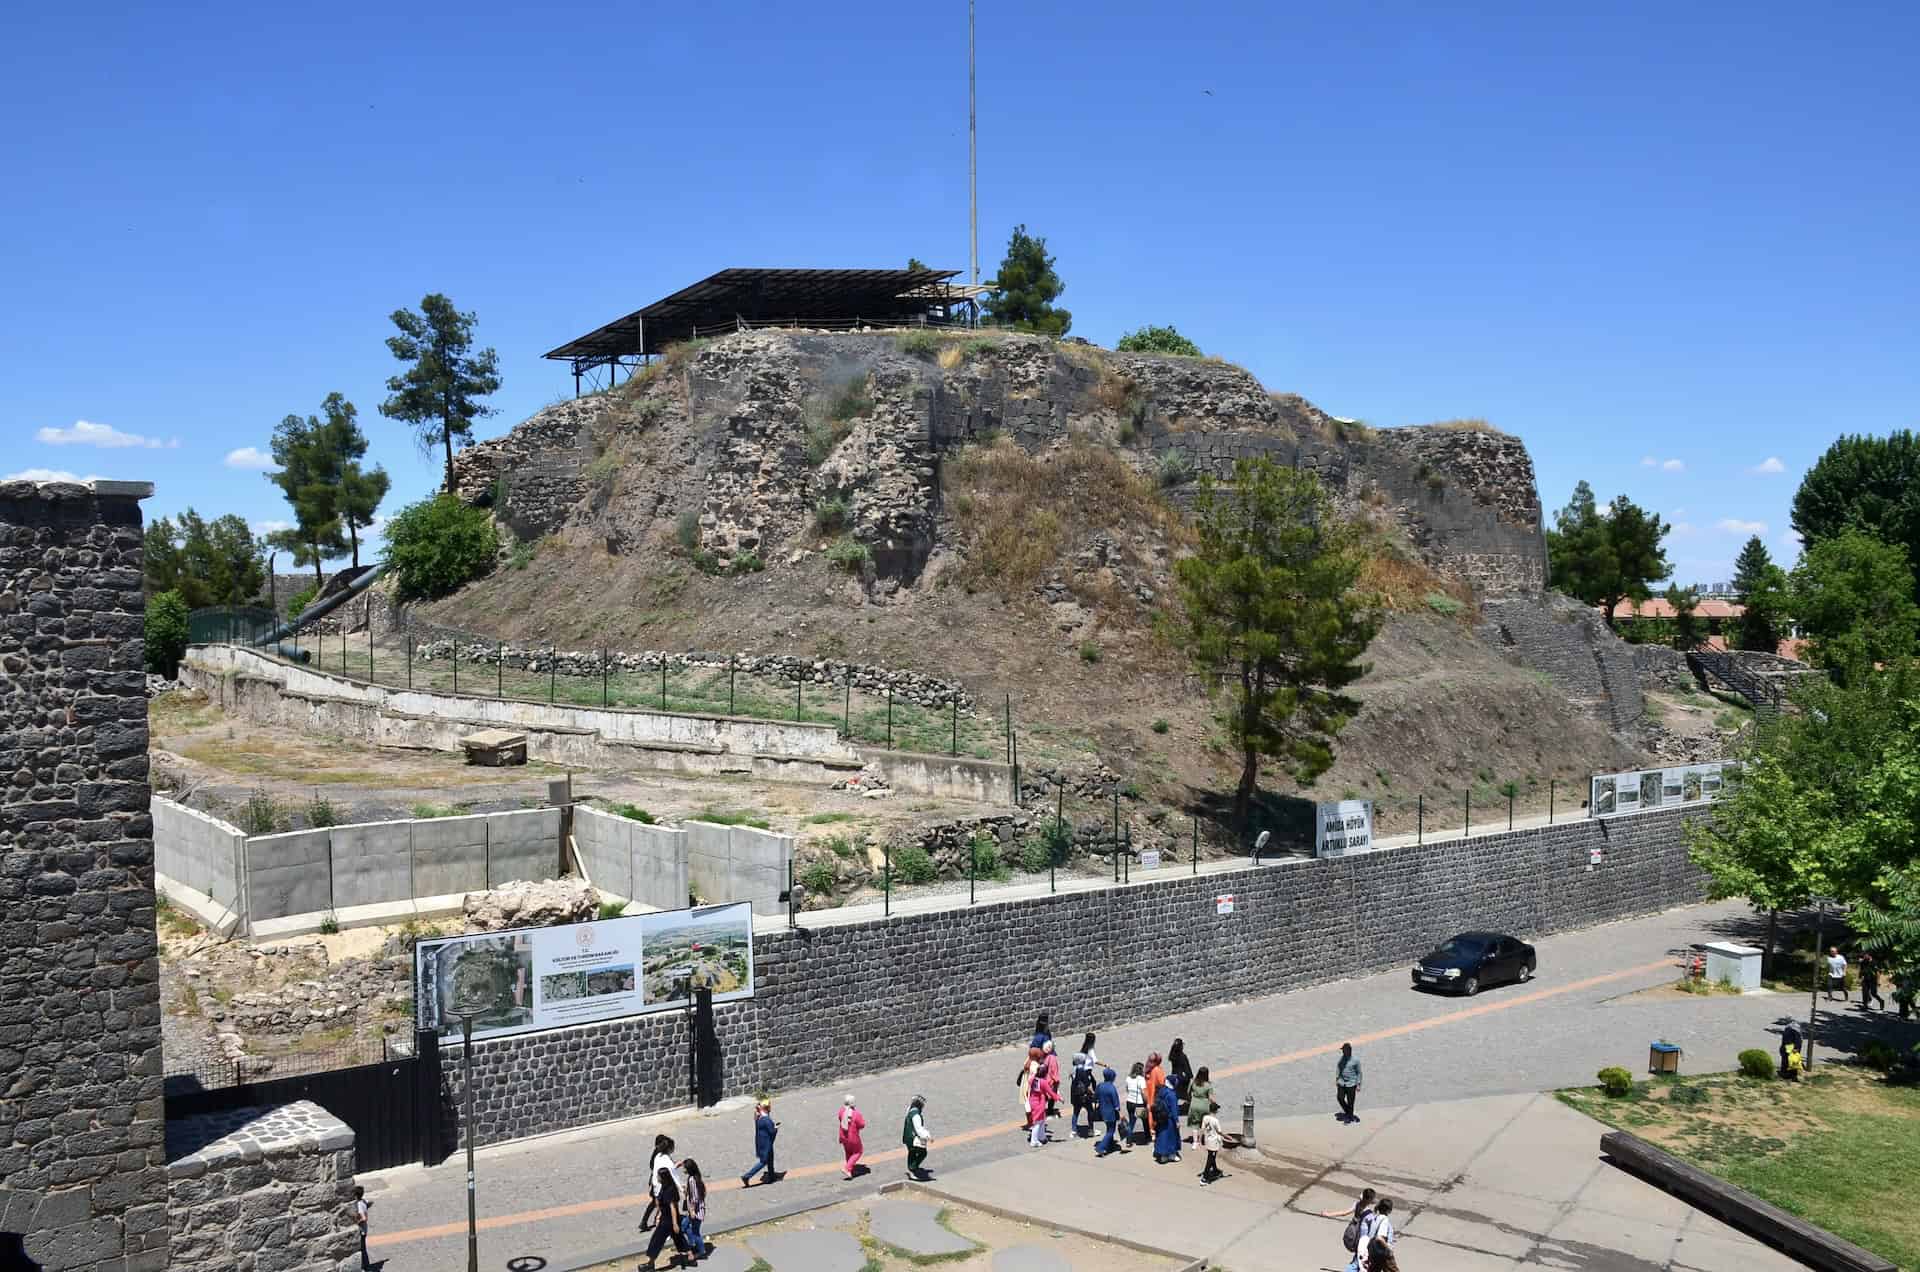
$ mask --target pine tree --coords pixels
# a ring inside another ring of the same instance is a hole
[[[1047,252],[1045,238],[1029,235],[1024,224],[1013,229],[1006,255],[982,307],[996,324],[1056,337],[1065,335],[1071,326],[1071,312],[1051,304],[1065,288],[1055,269],[1055,258]]]
[[[334,391],[324,401],[323,444],[335,457],[337,487],[335,505],[342,527],[347,534],[352,566],[359,569],[360,531],[371,525],[378,507],[390,487],[389,477],[380,466],[364,471],[359,461],[368,450],[368,441],[357,425],[357,409],[339,393]]]
[[[1748,540],[1735,560],[1732,586],[1733,590],[1743,603],[1753,593],[1761,589],[1767,578],[1767,572],[1773,563],[1769,552],[1762,540],[1756,534]]]
[[[1236,819],[1244,826],[1263,756],[1278,759],[1299,782],[1309,783],[1333,763],[1332,743],[1359,708],[1359,702],[1342,691],[1369,670],[1359,661],[1382,621],[1377,607],[1353,590],[1365,561],[1352,526],[1337,519],[1330,498],[1313,473],[1282,467],[1265,458],[1237,462],[1233,482],[1221,488],[1204,479],[1193,509],[1198,549],[1173,567],[1181,606],[1162,620],[1163,630],[1209,687],[1229,693],[1221,720],[1243,757],[1235,799]]]
[[[342,533],[339,499],[340,460],[336,443],[328,436],[327,425],[315,416],[287,415],[276,428],[269,447],[280,471],[268,474],[268,480],[281,489],[294,514],[294,526],[269,536],[269,544],[292,553],[296,566],[312,565],[317,589],[325,584],[321,564],[347,552],[348,545]]]
[[[1552,585],[1559,590],[1601,608],[1610,628],[1615,624],[1614,611],[1626,598],[1644,602],[1651,596],[1650,584],[1666,580],[1673,573],[1660,543],[1670,528],[1655,514],[1648,513],[1623,495],[1615,497],[1603,516],[1588,483],[1580,481],[1569,504],[1556,515],[1556,527],[1547,534]]]
[[[423,455],[439,447],[445,451],[445,491],[455,492],[453,457],[456,443],[470,442],[473,420],[493,414],[495,409],[479,401],[500,388],[496,352],[491,348],[471,353],[475,313],[459,313],[447,297],[434,292],[424,297],[419,314],[402,308],[390,315],[400,334],[388,337],[386,344],[396,358],[411,365],[386,382],[390,395],[379,408],[384,416],[412,424]]]

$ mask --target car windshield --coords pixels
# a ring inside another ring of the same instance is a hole
[[[1437,954],[1443,957],[1474,957],[1480,955],[1486,947],[1486,942],[1481,938],[1465,936],[1457,936],[1442,944],[1437,950]]]

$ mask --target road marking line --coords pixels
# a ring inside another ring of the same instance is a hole
[[[1673,966],[1671,957],[1496,1001],[1486,1001],[1430,1018],[1343,1039],[1356,1045],[1370,1044],[1541,1001]],[[648,1194],[632,1194],[479,1219],[475,1229],[486,1231],[645,1205]],[[1341,1043],[1331,1043],[1215,1070],[1216,1079],[1235,1077],[1339,1052]],[[366,1241],[370,1249],[459,1235],[467,1231],[464,1221],[372,1235]],[[939,1146],[965,1145],[1023,1129],[1022,1124],[1009,1121],[937,1138]],[[783,1173],[787,1177],[814,1178],[843,1172],[840,1161],[809,1164]],[[906,1157],[904,1146],[865,1155],[862,1162],[900,1162]],[[709,1192],[737,1191],[742,1188],[736,1177],[709,1183]]]

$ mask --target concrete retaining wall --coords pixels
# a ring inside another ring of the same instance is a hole
[[[818,1083],[821,1073],[851,1075],[922,1062],[1023,1039],[1036,1011],[1049,1009],[1063,1028],[1079,1031],[1334,981],[1402,965],[1454,931],[1488,926],[1533,937],[1701,900],[1706,878],[1688,859],[1681,826],[1699,810],[1675,809],[1271,866],[852,923],[756,934],[756,998],[715,1012],[726,1096]],[[476,1045],[478,1138],[489,1143],[684,1104],[684,1035],[679,1012]],[[718,852],[718,828],[691,824],[688,838]],[[1217,915],[1214,896],[1235,894],[1234,914]],[[1046,951],[1038,962],[1016,952]]]
[[[689,904],[688,835],[685,830],[643,823],[578,804],[574,811],[574,843],[592,883],[601,890],[658,909],[678,909]],[[722,893],[728,899],[747,899]]]
[[[206,896],[237,913],[242,908],[242,852],[246,836],[240,829],[200,811],[155,796],[149,803],[154,824],[155,866],[157,872]]]
[[[689,886],[705,901],[751,901],[755,914],[783,914],[786,908],[778,895],[788,887],[788,874],[795,838],[747,826],[727,826],[688,820],[684,825]]]

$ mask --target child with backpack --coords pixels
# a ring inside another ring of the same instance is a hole
[[[1351,1208],[1320,1212],[1321,1217],[1333,1218],[1348,1217],[1348,1222],[1343,1231],[1343,1246],[1353,1258],[1349,1265],[1358,1260],[1363,1230],[1371,1221],[1375,1207],[1377,1194],[1375,1189],[1367,1187]]]

